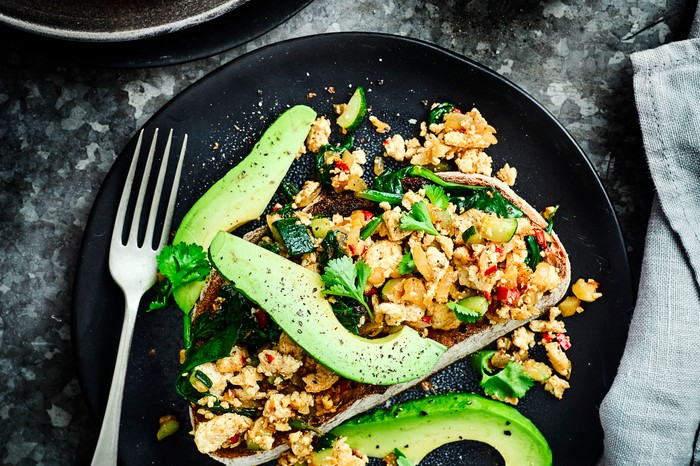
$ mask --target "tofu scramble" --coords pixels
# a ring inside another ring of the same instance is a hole
[[[370,268],[363,290],[365,303],[334,295],[328,297],[340,322],[352,332],[370,338],[381,337],[407,325],[429,338],[444,339],[453,334],[467,335],[475,329],[508,320],[526,320],[536,313],[534,306],[544,294],[557,288],[563,279],[550,249],[551,229],[537,225],[492,190],[467,188],[466,194],[421,175],[398,177],[399,172],[377,170],[376,159],[390,159],[417,167],[438,168],[450,163],[463,173],[493,174],[492,159],[484,151],[497,142],[494,130],[475,108],[466,114],[437,104],[438,118],[421,124],[420,139],[393,134],[384,140],[381,156],[375,157],[375,182],[371,189],[364,178],[368,156],[348,142],[330,145],[331,121],[322,116],[313,124],[304,149],[317,158],[318,176],[291,193],[288,205],[277,205],[267,217],[268,231],[257,243],[322,275],[331,261],[344,257]],[[192,372],[191,385],[203,395],[194,406],[196,426],[192,434],[201,453],[223,452],[233,457],[240,450],[269,450],[282,443],[291,449],[279,460],[279,465],[311,464],[316,427],[346,408],[354,392],[372,393],[374,387],[343,379],[317,362],[269,319],[263,310],[248,302],[245,309],[257,329],[240,338],[228,357],[199,365]],[[548,316],[499,339],[491,364],[497,369],[514,360],[558,399],[567,388],[572,366],[565,353],[569,343],[562,317],[582,311],[580,298],[571,295],[560,307],[551,308]],[[333,443],[333,464],[354,465],[367,464],[367,457],[350,449],[341,437]],[[225,284],[211,307],[216,310],[242,298]],[[540,335],[552,368],[529,357],[529,349],[536,345],[535,334]],[[331,192],[349,202],[334,210],[318,211],[318,202]],[[506,164],[495,175],[511,187],[515,183],[518,170]],[[375,118],[372,122],[379,132],[389,132],[389,126]],[[543,216],[551,222],[556,208],[548,208]],[[382,191],[377,180],[394,188]],[[590,279],[583,286],[598,288]]]

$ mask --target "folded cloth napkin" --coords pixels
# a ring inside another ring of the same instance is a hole
[[[604,434],[604,451],[602,463],[607,466],[630,465],[650,465],[659,466],[700,465],[700,442],[698,436],[700,421],[700,67],[700,9],[691,29],[691,38],[631,55],[634,71],[634,90],[648,163],[656,191],[649,222],[637,301],[624,354],[612,387],[599,408]]]

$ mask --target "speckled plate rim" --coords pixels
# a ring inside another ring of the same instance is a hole
[[[11,16],[0,12],[0,22],[24,31],[44,36],[75,41],[102,42],[122,42],[148,38],[170,33],[201,24],[231,11],[250,0],[228,0],[215,7],[196,15],[151,27],[120,30],[107,32],[62,28],[57,28]]]
[[[177,125],[187,120],[193,122],[199,118],[183,113],[183,103],[197,98],[214,96],[218,93],[212,89],[223,80],[229,79],[234,70],[246,69],[256,63],[268,62],[271,56],[284,56],[287,60],[298,59],[291,51],[303,45],[340,50],[339,44],[346,46],[387,41],[393,46],[419,52],[424,56],[438,59],[441,65],[448,63],[456,63],[483,79],[522,103],[524,109],[533,111],[545,121],[545,128],[555,131],[556,135],[549,133],[545,136],[532,133],[515,137],[516,141],[541,137],[554,140],[565,146],[568,153],[560,154],[571,165],[567,170],[575,170],[577,178],[565,177],[555,182],[565,185],[586,186],[590,190],[583,200],[578,191],[568,193],[569,199],[574,199],[574,217],[580,218],[567,228],[562,221],[556,230],[563,232],[568,229],[566,237],[579,239],[568,247],[572,261],[582,265],[595,263],[597,267],[603,265],[596,256],[595,251],[608,253],[612,261],[604,265],[610,269],[606,273],[604,282],[610,286],[608,300],[601,303],[605,311],[598,315],[597,319],[578,320],[585,337],[593,339],[589,345],[575,345],[575,350],[585,346],[595,354],[603,353],[602,360],[594,361],[597,367],[593,373],[582,364],[578,366],[577,374],[586,373],[594,377],[588,380],[597,387],[595,393],[588,394],[582,399],[571,397],[561,401],[554,400],[542,390],[530,394],[518,405],[518,409],[535,421],[549,423],[549,427],[538,423],[539,428],[548,427],[552,438],[559,437],[568,444],[567,451],[574,449],[576,457],[567,456],[571,466],[595,464],[602,449],[602,433],[593,403],[599,403],[602,398],[601,390],[608,390],[621,356],[631,311],[634,301],[632,281],[627,254],[620,226],[609,198],[594,168],[581,148],[560,122],[540,103],[516,84],[492,70],[468,58],[433,44],[417,39],[388,34],[353,32],[305,36],[269,45],[243,55],[214,71],[183,91],[149,119],[142,127],[149,131],[168,122]],[[88,220],[75,275],[71,327],[79,377],[91,413],[99,420],[106,395],[100,393],[104,388],[86,385],[88,380],[98,381],[97,374],[87,371],[82,363],[96,358],[103,360],[106,355],[95,355],[85,350],[86,341],[81,340],[78,325],[81,311],[94,315],[95,311],[88,308],[95,301],[81,304],[77,298],[85,296],[81,286],[93,284],[91,272],[99,271],[102,264],[96,266],[89,254],[96,251],[87,234],[91,230],[95,241],[104,241],[105,226],[113,217],[110,202],[114,203],[114,211],[118,201],[114,192],[114,178],[125,174],[130,156],[135,144],[135,136],[127,145],[115,162],[99,191]],[[454,378],[453,368],[461,375],[458,384],[472,383],[470,390],[479,390],[477,377],[468,368],[468,362],[462,361],[445,370],[445,377]],[[582,431],[578,435],[595,437],[597,446],[586,445],[586,460],[579,458],[582,438],[570,432],[585,425],[587,434]],[[572,424],[566,429],[558,422],[562,412],[577,413],[580,422]],[[592,251],[592,245],[579,235],[588,232],[604,236],[607,243],[598,243]],[[591,216],[605,221],[605,228],[585,222],[579,226],[582,217],[587,219]],[[146,415],[138,409],[138,424],[147,416],[155,416],[154,412]],[[596,419],[597,427],[590,431],[591,425],[585,424],[592,416]],[[389,60],[395,63],[406,53],[401,53]],[[170,406],[176,406],[182,400],[167,400]],[[512,120],[513,107],[507,108],[508,119]],[[543,160],[551,160],[552,154],[542,153]],[[135,363],[139,372],[150,370]],[[533,170],[531,165],[522,175],[527,180],[527,172]],[[517,126],[530,127],[518,119]],[[613,334],[614,340],[599,340]],[[473,95],[479,94],[478,99],[482,99],[483,89]],[[541,178],[543,174],[533,173],[534,178]],[[535,164],[536,161],[526,162],[527,156],[521,162]],[[107,183],[110,179],[112,186],[107,190]],[[315,75],[306,70],[306,77]],[[100,224],[101,229],[96,229],[94,224]],[[109,335],[98,335],[102,340]],[[586,407],[586,412],[581,412],[581,406]],[[359,74],[366,76],[364,68]],[[583,232],[577,231],[584,224]],[[116,198],[105,202],[104,198]],[[580,208],[587,212],[575,212]],[[533,201],[527,194],[524,198]],[[582,269],[578,270],[582,273],[588,273]]]

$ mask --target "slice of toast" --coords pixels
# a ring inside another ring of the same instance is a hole
[[[485,322],[469,326],[465,329],[441,330],[430,329],[428,337],[446,345],[448,349],[429,373],[419,379],[388,387],[367,385],[349,381],[341,386],[337,383],[329,391],[332,398],[342,401],[333,414],[320,416],[316,427],[325,432],[356,415],[381,405],[387,400],[459,360],[484,347],[530,321],[539,317],[563,298],[569,286],[571,273],[570,263],[566,252],[557,235],[553,232],[550,252],[562,280],[557,288],[545,294],[534,306],[538,311],[526,320],[510,320],[495,324]],[[453,172],[439,173],[442,180],[472,186],[489,186],[495,188],[506,199],[522,210],[535,226],[544,229],[548,224],[540,213],[500,180],[482,175]],[[220,449],[210,454],[214,459],[231,466],[248,466],[257,465],[278,458],[289,447],[280,441],[269,451],[251,451],[241,447],[234,449]],[[347,192],[339,194],[322,195],[306,209],[311,214],[335,212],[347,215],[353,210],[366,208],[364,201]],[[217,297],[219,288],[227,281],[213,270],[210,278],[193,312],[193,319],[210,309]],[[264,227],[245,235],[245,239],[256,243],[267,232]],[[190,412],[193,428],[205,419],[191,408]]]

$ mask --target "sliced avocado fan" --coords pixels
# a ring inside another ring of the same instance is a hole
[[[353,334],[340,324],[329,303],[322,293],[324,285],[320,275],[270,251],[228,233],[220,232],[213,240],[209,249],[209,258],[213,266],[242,293],[265,310],[278,325],[300,346],[318,361],[332,371],[348,379],[373,385],[391,385],[415,379],[429,373],[442,354],[446,351],[446,347],[428,338],[424,338],[413,329],[406,327],[395,333],[382,338],[369,339]]]
[[[347,437],[346,444],[368,456],[381,458],[399,449],[411,462],[418,463],[430,452],[445,444],[462,440],[472,440],[487,443],[496,449],[504,459],[506,466],[552,466],[552,453],[545,438],[531,421],[509,405],[474,394],[456,393],[436,396],[410,401],[352,419],[331,430],[330,436]],[[329,453],[328,448],[314,453],[313,466],[326,466]]]
[[[308,106],[298,105],[287,110],[266,130],[249,155],[212,186],[192,207],[184,217],[173,240],[173,244],[182,243],[192,243],[200,245],[206,250],[214,236],[220,231],[231,231],[248,222],[260,217],[271,200],[292,163],[302,147],[312,124],[316,117],[316,112]],[[205,282],[192,282],[175,289],[173,294],[178,306],[185,312],[189,312],[199,297]]]

